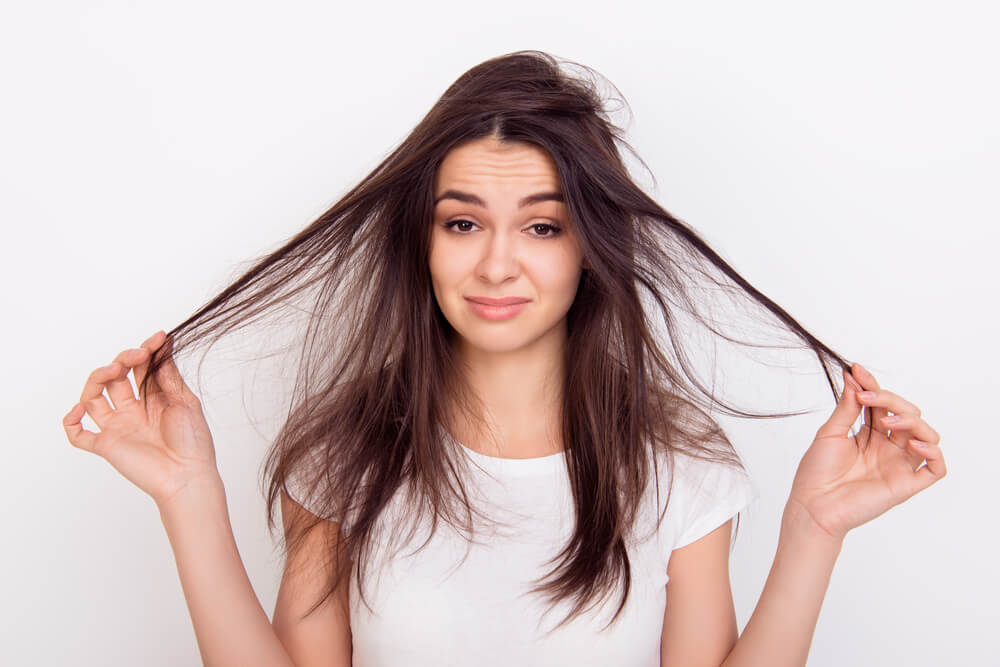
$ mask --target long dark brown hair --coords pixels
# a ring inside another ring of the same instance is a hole
[[[567,321],[562,406],[562,439],[577,519],[572,537],[553,561],[559,564],[531,592],[543,594],[552,605],[570,599],[574,607],[561,626],[624,583],[613,624],[628,600],[631,574],[626,541],[658,453],[672,463],[675,451],[744,470],[740,457],[710,413],[716,409],[737,417],[787,417],[804,412],[750,413],[727,404],[700,380],[688,351],[685,321],[695,321],[726,341],[749,345],[722,331],[721,322],[703,314],[706,297],[719,294],[753,308],[817,357],[836,400],[840,394],[830,369],[852,365],[815,338],[791,316],[747,282],[690,227],[659,206],[630,176],[619,146],[638,156],[611,115],[594,69],[538,51],[519,51],[488,60],[461,74],[397,148],[334,205],[278,249],[260,259],[197,312],[168,333],[175,355],[195,342],[213,341],[283,308],[288,315],[307,317],[289,412],[264,462],[268,530],[275,532],[275,504],[293,476],[313,500],[281,545],[287,563],[313,526],[340,524],[328,532],[328,590],[308,611],[322,604],[353,569],[364,601],[363,576],[376,539],[376,521],[396,492],[405,489],[411,529],[428,511],[436,531],[440,518],[473,539],[475,513],[460,476],[461,452],[439,430],[454,402],[474,421],[481,415],[450,346],[452,330],[433,297],[428,265],[435,172],[448,152],[467,141],[488,136],[535,145],[552,157],[586,264]],[[146,381],[163,361],[158,350]],[[392,529],[402,531],[406,522],[393,522]]]

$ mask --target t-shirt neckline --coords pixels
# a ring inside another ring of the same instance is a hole
[[[459,441],[445,429],[440,427],[446,438],[458,445],[470,460],[489,473],[501,476],[514,477],[542,475],[554,472],[565,467],[565,450],[546,456],[527,458],[507,458],[487,455],[474,450]]]

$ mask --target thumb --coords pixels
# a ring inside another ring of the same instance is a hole
[[[158,352],[163,355],[164,360],[162,364],[157,370],[155,377],[157,383],[171,401],[178,400],[184,403],[189,403],[194,396],[183,380],[173,358],[173,337],[167,337]]]
[[[853,378],[849,374],[846,369],[842,369],[844,380],[844,389],[831,416],[819,430],[816,437],[841,437],[846,436],[857,419],[863,406],[857,399],[857,393],[862,390]]]

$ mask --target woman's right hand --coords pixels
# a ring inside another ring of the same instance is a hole
[[[102,457],[127,479],[151,496],[161,507],[190,483],[219,479],[213,441],[198,398],[184,382],[170,355],[150,380],[148,395],[137,398],[127,375],[131,367],[138,388],[146,374],[151,356],[168,339],[164,331],[158,331],[136,348],[122,351],[110,365],[94,370],[87,379],[80,400],[63,418],[63,425],[71,445]],[[100,429],[99,433],[87,431],[80,425],[83,414],[89,414]],[[164,352],[171,354],[173,342],[168,342]],[[102,393],[106,387],[109,400]]]

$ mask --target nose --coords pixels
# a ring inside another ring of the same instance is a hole
[[[479,277],[484,281],[496,283],[501,283],[511,278],[515,278],[519,273],[519,260],[517,256],[517,243],[506,235],[495,231],[490,234],[483,250],[483,255],[477,268]]]

